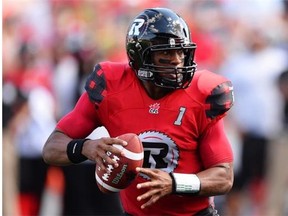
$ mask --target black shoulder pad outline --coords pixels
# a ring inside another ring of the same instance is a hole
[[[104,95],[106,91],[106,80],[102,69],[100,64],[97,64],[94,68],[92,73],[89,75],[85,85],[85,90],[86,90],[91,101],[95,103],[95,105],[99,105],[104,98]]]
[[[225,81],[227,82],[222,83],[217,86],[212,90],[210,95],[206,99],[205,103],[210,105],[210,108],[206,110],[206,116],[209,118],[213,119],[224,114],[226,112],[233,106],[234,102],[234,96],[232,83],[229,81]]]

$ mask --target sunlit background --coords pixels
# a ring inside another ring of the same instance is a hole
[[[197,43],[196,58],[198,70],[207,69],[226,76],[234,82],[236,103],[226,119],[227,132],[233,148],[235,159],[235,173],[237,180],[235,187],[228,196],[215,197],[216,206],[222,215],[232,216],[253,215],[288,215],[288,202],[287,191],[288,185],[286,161],[287,149],[273,154],[282,133],[287,134],[287,110],[284,99],[277,82],[281,73],[288,69],[288,2],[283,0],[70,0],[3,0],[2,5],[2,74],[3,84],[2,88],[3,120],[3,215],[60,215],[63,208],[63,196],[65,185],[69,179],[65,178],[61,169],[57,167],[45,167],[37,180],[43,191],[38,197],[30,191],[23,191],[23,184],[29,185],[31,179],[36,180],[39,173],[28,161],[38,163],[41,159],[41,151],[45,141],[61,117],[71,110],[83,90],[83,83],[95,64],[101,61],[127,61],[125,46],[125,39],[128,26],[135,16],[145,8],[154,7],[168,7],[181,15],[187,22],[191,29],[192,40]],[[265,168],[259,178],[245,181],[241,178],[245,175],[241,171],[245,157],[253,157],[256,163],[264,163]],[[264,139],[265,149],[260,148],[248,155],[242,157],[243,147],[243,135],[248,133]],[[96,136],[106,135],[106,131],[102,129],[95,133]],[[287,136],[283,142],[288,146]],[[282,162],[275,162],[277,158]]]

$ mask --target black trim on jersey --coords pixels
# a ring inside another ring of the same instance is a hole
[[[92,73],[89,75],[85,85],[85,88],[91,101],[95,103],[97,106],[104,98],[104,97],[103,93],[106,88],[106,80],[100,64],[97,64],[94,68]]]
[[[210,109],[206,110],[206,114],[208,118],[212,118],[212,119],[218,116],[222,115],[229,110],[232,106],[234,102],[233,91],[232,82],[231,84],[230,80],[219,85],[213,89],[211,93],[207,98],[205,102],[206,104],[210,104]]]

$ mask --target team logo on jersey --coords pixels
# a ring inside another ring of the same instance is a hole
[[[155,131],[148,131],[140,134],[139,133],[139,137],[142,142],[144,150],[144,162],[143,166],[147,168],[155,168],[160,169],[169,173],[171,172],[177,167],[178,163],[179,155],[179,151],[177,146],[175,142],[167,135],[163,133]],[[148,176],[147,176],[143,174],[139,174],[144,178],[148,179]]]
[[[159,112],[160,107],[160,103],[156,103],[149,105],[149,113],[154,114],[158,114]]]

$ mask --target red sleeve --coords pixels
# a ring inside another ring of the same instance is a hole
[[[200,141],[200,152],[201,158],[206,169],[207,168],[208,168],[219,163],[223,163],[232,162],[233,160],[233,152],[227,137],[225,133],[224,127],[223,120],[220,120],[206,130]]]
[[[86,92],[80,97],[74,109],[60,120],[57,125],[56,128],[62,131],[70,137],[74,139],[79,138],[84,138],[91,134],[100,124],[99,120],[97,118],[97,113],[95,107],[95,105],[90,101]]]

